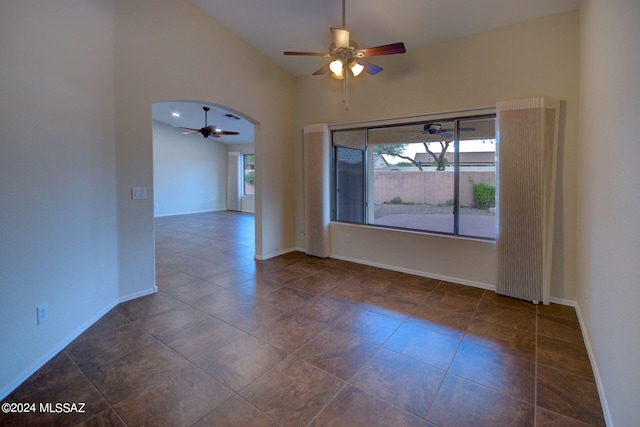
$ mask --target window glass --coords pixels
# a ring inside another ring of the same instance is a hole
[[[365,223],[365,154],[364,150],[344,147],[336,147],[335,152],[335,219],[339,221],[361,223]]]
[[[496,213],[495,209],[496,185],[496,154],[495,121],[492,117],[478,120],[466,120],[460,122],[459,184],[459,235],[496,239]]]
[[[244,179],[243,194],[249,196],[255,196],[255,154],[243,154],[244,175]]]
[[[432,123],[389,127],[369,130],[370,149],[373,154],[373,184],[374,214],[369,223],[399,228],[448,233],[454,233],[454,181],[455,175],[451,161],[454,151],[454,123],[442,122],[437,124]]]
[[[495,199],[496,167],[495,154],[495,115],[474,118],[454,119],[375,127],[355,130],[334,131],[334,220],[363,223],[378,226],[494,239],[496,224]]]

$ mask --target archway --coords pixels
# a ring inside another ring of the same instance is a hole
[[[188,100],[171,100],[152,103],[153,161],[153,190],[154,218],[165,216],[180,215],[215,211],[228,209],[229,180],[234,178],[230,171],[229,164],[232,154],[241,162],[237,165],[242,175],[235,174],[240,189],[239,202],[233,209],[256,215],[255,227],[256,247],[260,228],[258,195],[259,189],[254,187],[254,194],[247,194],[243,180],[245,159],[251,154],[255,162],[251,167],[260,161],[255,155],[255,142],[256,124],[254,120],[240,112],[211,102]],[[213,126],[218,129],[239,134],[227,135],[221,132],[217,137],[207,137],[196,131],[207,126]]]

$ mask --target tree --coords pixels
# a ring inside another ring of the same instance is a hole
[[[421,171],[423,171],[421,164],[413,159],[403,154],[405,149],[408,144],[396,144],[376,145],[373,153],[381,155],[385,154],[390,156],[397,157],[406,160],[417,167]],[[445,156],[449,146],[454,141],[439,141],[441,150],[439,154],[437,154],[429,148],[429,144],[433,143],[423,142],[423,145],[428,154],[433,158],[436,164],[436,171],[445,171],[447,160]]]
[[[431,149],[430,151],[429,143],[423,141],[423,144],[428,154],[429,154],[433,157],[435,161],[437,166],[435,171],[444,171],[446,166],[446,160],[445,156],[449,146],[452,141],[439,141],[441,149],[440,153],[437,156]]]
[[[383,155],[387,155],[400,158],[406,160],[417,167],[421,171],[423,170],[421,165],[413,159],[403,154],[405,149],[408,144],[388,144],[384,145],[376,145],[373,150],[374,154]]]
[[[251,170],[251,171],[245,173],[244,177],[244,181],[248,184],[253,185],[251,184],[255,184],[255,171]]]

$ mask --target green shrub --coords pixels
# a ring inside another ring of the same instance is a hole
[[[495,186],[490,185],[482,183],[472,185],[473,186],[474,202],[474,206],[478,208],[486,208],[495,207],[495,198],[496,190]]]
[[[252,171],[245,173],[244,177],[245,183],[250,184],[254,184],[255,182],[255,171],[252,170]]]
[[[401,204],[402,202],[402,201],[401,197],[397,196],[393,198],[388,202],[391,204]]]

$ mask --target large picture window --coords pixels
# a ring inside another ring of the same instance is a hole
[[[333,131],[333,220],[395,228],[490,239],[495,239],[496,221],[495,201],[496,193],[496,166],[495,115],[478,117],[462,118],[396,125]]]

